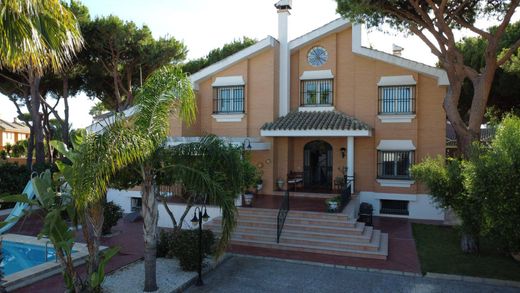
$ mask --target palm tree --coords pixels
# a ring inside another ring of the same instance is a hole
[[[234,203],[236,196],[242,192],[247,178],[254,178],[256,174],[256,169],[248,160],[244,160],[242,148],[227,144],[221,139],[213,135],[202,138],[200,142],[195,142],[161,149],[159,154],[160,166],[157,173],[158,183],[162,185],[173,185],[177,187],[181,187],[179,193],[174,195],[182,198],[188,204],[178,223],[169,209],[163,196],[163,205],[170,216],[175,231],[182,229],[183,220],[193,206],[204,202],[218,206],[222,211],[222,233],[217,250],[217,254],[224,252],[236,223],[236,208]]]
[[[91,276],[99,267],[99,242],[101,234],[103,221],[103,204],[109,182],[118,171],[134,162],[140,164],[144,180],[143,187],[143,210],[145,238],[145,260],[155,265],[155,255],[150,255],[156,243],[154,232],[157,225],[157,203],[153,204],[155,200],[150,192],[151,170],[148,160],[155,152],[165,139],[167,134],[170,114],[173,113],[189,122],[195,117],[195,100],[189,79],[179,70],[169,65],[158,70],[148,77],[141,89],[137,92],[133,115],[129,118],[125,118],[123,114],[116,114],[114,121],[99,132],[83,136],[75,136],[72,142],[77,146],[72,152],[62,143],[52,142],[56,149],[72,161],[72,165],[57,163],[72,189],[72,195],[83,229],[89,252],[88,275]]]
[[[39,88],[41,78],[46,70],[58,71],[64,66],[68,64],[83,45],[83,41],[78,24],[74,15],[62,5],[59,0],[1,0],[0,5],[0,69],[4,68],[10,71],[22,73],[30,87],[30,102],[26,105],[31,114],[32,126],[28,154],[28,165],[32,166],[32,153],[33,141],[35,141],[36,151],[36,163],[43,163],[45,159],[42,124],[39,108],[41,103]]]

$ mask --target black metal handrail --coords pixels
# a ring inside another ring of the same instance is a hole
[[[289,192],[290,191],[286,190],[283,196],[281,204],[278,212],[277,219],[277,243],[279,243],[281,234],[283,229],[284,223],[290,208],[289,201]]]
[[[338,209],[338,212],[342,212],[343,208],[344,209],[351,199],[352,195],[352,185],[354,181],[354,177],[352,176],[345,176],[345,183],[341,191],[340,198],[341,196],[341,201],[340,205]]]

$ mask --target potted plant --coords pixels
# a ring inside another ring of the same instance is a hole
[[[276,182],[277,186],[279,190],[282,190],[284,185],[284,180],[280,178],[278,178]]]
[[[263,181],[260,177],[258,180],[257,178],[256,186],[257,184],[256,188],[258,193],[263,187]]]
[[[335,197],[333,198],[332,198],[325,200],[326,206],[327,204],[327,211],[332,212],[337,212],[340,205],[341,200],[339,197]]]
[[[249,191],[246,191],[244,194],[244,205],[249,206],[253,205],[252,204],[252,201],[254,196],[253,192]]]
[[[251,206],[254,195],[251,190],[256,186],[258,179],[258,172],[255,166],[249,163],[247,159],[243,161],[243,168],[244,166],[243,172],[244,170],[242,181],[242,186],[244,193],[242,197],[244,205]]]

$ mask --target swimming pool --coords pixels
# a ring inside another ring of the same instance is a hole
[[[6,276],[50,261],[55,261],[56,255],[55,251],[50,242],[47,247],[43,246],[7,241],[2,241],[2,249],[3,259],[0,266]]]
[[[56,256],[54,248],[48,239],[43,238],[39,239],[36,237],[9,233],[1,235],[2,241],[2,251],[4,259],[1,264],[4,271],[4,285],[10,292],[58,273],[62,271],[59,262],[56,262]],[[75,266],[84,263],[88,255],[88,250],[86,245],[82,243],[74,243],[72,258]],[[106,247],[101,247],[101,249],[106,249]]]

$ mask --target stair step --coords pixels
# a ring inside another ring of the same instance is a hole
[[[349,218],[347,214],[339,213],[331,213],[317,212],[294,210],[289,210],[288,215],[292,216],[301,217],[306,217],[318,219],[341,220],[347,221]],[[265,215],[278,215],[278,209],[271,209],[249,208],[238,208],[239,215],[247,214],[248,215],[258,214]]]
[[[375,230],[373,236],[370,242],[364,243],[345,241],[341,241],[329,239],[321,239],[300,237],[296,237],[288,235],[283,232],[280,238],[280,243],[285,244],[291,244],[304,245],[317,248],[327,248],[350,249],[362,251],[375,251],[379,250],[381,232]],[[238,232],[233,233],[232,240],[249,240],[263,242],[268,242],[276,239],[276,233],[272,234],[252,233],[242,232]]]
[[[313,225],[298,223],[299,224],[292,223],[286,220],[284,226],[284,230],[309,231],[328,233],[335,234],[347,234],[360,235],[364,233],[365,223],[356,222],[354,227],[342,226],[331,226]],[[238,226],[243,226],[263,228],[267,228],[276,229],[277,225],[276,221],[271,221],[267,222],[254,220],[247,220],[238,218]],[[220,218],[216,218],[210,222],[217,225],[220,225]]]
[[[301,224],[310,225],[328,226],[343,227],[347,226],[350,227],[354,227],[357,221],[351,220],[347,220],[347,217],[343,220],[332,219],[314,218],[305,217],[288,214],[285,220],[285,223]],[[273,215],[255,214],[240,214],[237,220],[244,220],[261,222],[276,223],[277,221],[277,217]]]
[[[369,226],[365,226],[363,233],[358,235],[354,234],[347,234],[333,233],[310,231],[294,230],[284,227],[282,235],[290,237],[330,240],[361,243],[369,243],[373,236],[373,228]],[[264,235],[276,235],[277,231],[276,228],[271,228],[251,227],[240,225],[236,227],[235,232],[242,233],[254,233]],[[217,233],[221,232],[221,227],[218,225],[206,225],[205,228],[209,229]]]
[[[258,247],[305,252],[332,255],[378,259],[386,260],[388,253],[387,246],[381,246],[377,251],[372,251],[327,247],[317,247],[300,244],[278,243],[275,240],[271,241],[262,241],[239,239],[241,240],[232,239],[231,244]],[[381,238],[381,243],[387,243],[388,239],[387,233],[382,233]]]

